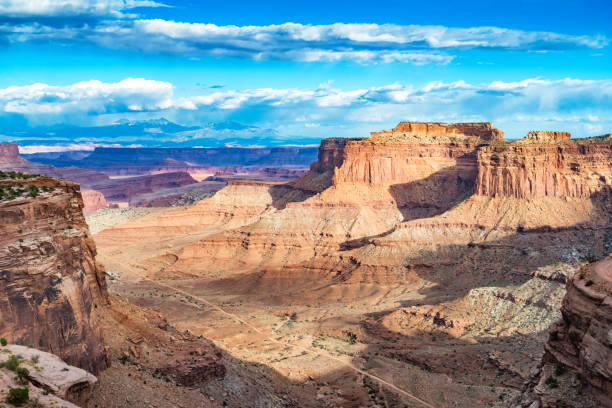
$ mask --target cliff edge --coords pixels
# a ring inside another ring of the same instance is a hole
[[[13,343],[32,346],[58,355],[68,363],[96,373],[106,366],[103,337],[93,310],[108,301],[103,267],[95,261],[95,246],[82,213],[83,205],[78,184],[40,176],[32,176],[22,173],[0,172],[0,335]]]

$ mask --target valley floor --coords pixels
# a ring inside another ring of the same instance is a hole
[[[138,305],[158,311],[180,331],[211,339],[223,350],[227,372],[224,379],[211,381],[201,387],[201,394],[231,406],[269,407],[426,407],[507,406],[541,358],[547,325],[558,316],[558,307],[541,316],[530,311],[522,322],[503,322],[504,303],[514,303],[504,298],[503,292],[526,293],[535,298],[554,294],[560,301],[564,285],[551,279],[534,277],[511,287],[478,288],[464,296],[478,298],[478,308],[488,304],[500,314],[495,325],[483,321],[491,318],[491,310],[469,309],[469,301],[457,300],[444,286],[423,279],[384,284],[368,282],[342,282],[331,276],[312,276],[312,271],[304,270],[303,276],[265,271],[236,270],[195,276],[187,270],[173,276],[163,273],[174,261],[170,254],[219,230],[214,228],[152,240],[138,238],[137,234],[126,240],[119,223],[117,231],[124,239],[114,244],[108,233],[101,239],[95,236],[100,259],[111,277],[110,290]],[[450,315],[457,325],[470,326],[464,335],[454,337],[448,323]],[[521,324],[529,328],[523,332],[509,328]],[[557,268],[574,268],[568,264]]]

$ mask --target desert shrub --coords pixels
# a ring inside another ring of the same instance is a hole
[[[34,355],[31,357],[31,361],[36,364],[39,362],[40,356],[38,355]]]
[[[589,279],[585,284],[586,287],[591,286],[595,283],[593,281]]]
[[[39,188],[35,185],[30,185],[28,188],[28,195],[33,198],[38,196],[40,192]]]
[[[29,371],[27,368],[23,367],[16,367],[15,371],[17,375],[17,379],[22,385],[26,385],[29,381],[28,382]]]
[[[29,392],[28,388],[11,388],[6,398],[7,402],[15,406],[21,406],[29,400]]]
[[[5,345],[6,347],[8,343],[6,338],[0,338],[0,345],[4,347]]]
[[[545,381],[545,384],[549,386],[549,388],[557,388],[559,384],[557,379],[551,374],[552,375],[549,375]]]
[[[0,367],[3,367],[8,369],[12,371],[16,371],[19,366],[20,362],[19,358],[15,355],[10,355],[7,361],[1,364],[0,363]]]

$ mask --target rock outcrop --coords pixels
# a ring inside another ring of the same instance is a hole
[[[4,363],[11,357],[18,358],[19,366],[27,370],[26,379],[32,384],[17,384],[13,382],[7,381],[6,374],[10,377],[15,376],[8,369],[0,370],[0,376],[4,381],[0,380],[0,395],[12,388],[25,386],[30,389],[30,400],[38,400],[43,407],[56,406],[77,407],[71,403],[82,406],[88,401],[92,394],[97,378],[83,369],[68,365],[55,355],[33,348],[11,344],[2,348],[0,352],[0,364]]]
[[[0,143],[0,169],[16,166],[20,167],[29,164],[29,162],[20,156],[17,143]]]
[[[504,145],[483,147],[478,152],[478,175],[476,193],[483,196],[498,197],[535,198],[540,197],[565,197],[587,198],[612,185],[612,143],[593,143],[590,139],[578,140],[562,144],[526,144],[519,142]]]
[[[89,189],[85,189],[81,192],[84,205],[83,211],[86,216],[100,209],[106,208],[110,205],[106,201],[105,197],[100,191]]]
[[[456,123],[452,124],[429,122],[401,122],[397,127],[391,130],[384,130],[380,132],[371,132],[371,141],[380,141],[384,143],[397,140],[409,140],[413,138],[436,140],[454,138],[472,138],[484,141],[504,140],[504,132],[493,127],[491,123],[487,122],[483,123]]]
[[[570,140],[571,136],[570,132],[548,131],[532,131],[527,134],[526,139],[527,141],[540,142],[554,142],[565,141]]]
[[[523,397],[523,401],[537,400],[543,408],[556,407],[562,404],[568,408],[612,406],[612,256],[602,261],[584,266],[567,284],[567,291],[561,308],[562,318],[551,325],[543,359]]]
[[[11,343],[30,345],[56,354],[69,363],[95,373],[106,367],[103,338],[95,316],[95,308],[107,302],[107,293],[103,267],[95,261],[96,249],[82,214],[83,204],[78,184],[45,177],[26,178],[22,177],[0,179],[0,183],[7,192],[0,200],[0,337],[6,337]]]

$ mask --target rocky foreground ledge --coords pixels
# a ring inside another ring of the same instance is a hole
[[[77,408],[89,398],[97,381],[96,377],[84,370],[68,365],[55,355],[32,348],[10,344],[2,347],[0,351],[0,400],[14,406]]]

